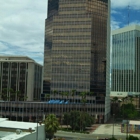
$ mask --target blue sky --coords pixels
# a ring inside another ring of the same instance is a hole
[[[47,16],[47,0],[34,0],[36,1],[30,0],[0,0],[0,55],[23,55],[28,56],[32,58],[36,61],[41,64],[43,64],[44,50],[44,35],[45,23],[45,19]],[[111,26],[112,30],[123,27],[127,25],[128,25],[128,5],[130,6],[129,11],[130,14],[129,19],[130,24],[140,24],[140,0],[111,0]]]

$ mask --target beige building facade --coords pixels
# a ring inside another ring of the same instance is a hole
[[[41,65],[37,63],[32,59],[28,57],[24,56],[0,56],[0,93],[2,93],[6,94],[5,99],[6,100],[13,100],[12,98],[13,94],[12,92],[8,90],[12,88],[15,93],[19,91],[20,91],[19,97],[18,95],[15,95],[17,100],[21,101],[28,100],[26,101],[40,100],[40,95],[42,91],[42,65]]]

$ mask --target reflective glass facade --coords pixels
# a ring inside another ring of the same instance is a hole
[[[109,14],[110,0],[48,0],[48,16],[46,20],[45,31],[45,45],[44,49],[45,53],[44,58],[44,94],[54,90],[61,91],[70,91],[75,88],[79,92],[94,92],[95,95],[105,96],[106,90],[108,90],[109,95],[109,77],[110,61],[109,36],[110,36],[109,31],[110,26],[109,19]]]
[[[140,92],[140,62],[139,64],[140,56],[140,26],[129,26],[122,29],[115,30],[112,37],[112,85],[112,91],[127,92]]]

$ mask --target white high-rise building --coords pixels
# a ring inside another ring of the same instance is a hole
[[[111,96],[125,96],[135,94],[139,94],[140,92],[140,26],[136,25],[132,25],[120,29],[114,30],[112,33],[112,60],[111,83]]]

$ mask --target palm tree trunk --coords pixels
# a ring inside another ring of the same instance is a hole
[[[139,96],[139,106],[138,106],[140,110],[140,94]]]

